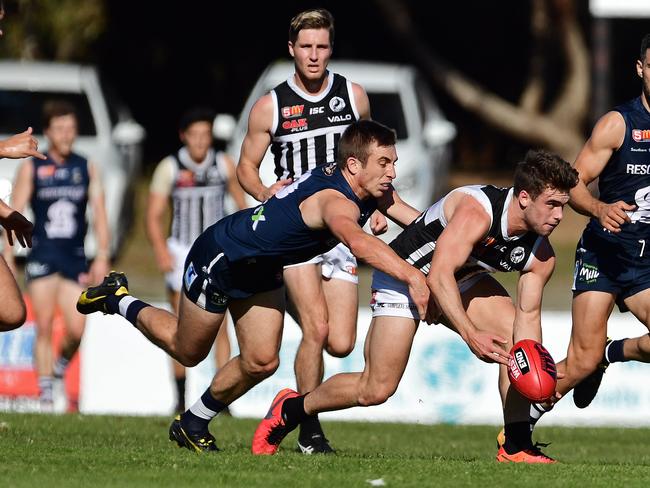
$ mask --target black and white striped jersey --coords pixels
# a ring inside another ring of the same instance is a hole
[[[504,272],[525,271],[529,269],[539,246],[545,238],[533,232],[512,236],[507,235],[507,224],[508,208],[512,201],[513,188],[500,188],[490,185],[471,185],[455,189],[425,211],[390,243],[390,247],[401,257],[424,273],[428,274],[437,239],[448,223],[443,211],[444,203],[451,193],[459,191],[471,196],[479,202],[491,218],[491,224],[488,232],[481,241],[474,246],[466,264],[456,272],[457,282],[466,279],[480,272]]]
[[[203,164],[198,165],[192,161],[184,147],[179,152],[173,155],[173,159],[176,163],[171,194],[173,206],[171,232],[170,236],[178,241],[190,245],[207,228],[225,216],[224,201],[228,177],[223,158],[223,153],[210,150]]]
[[[353,95],[351,82],[340,75],[329,72],[326,89],[320,94],[313,96],[303,91],[296,85],[293,76],[276,87],[270,92],[274,102],[274,113],[271,131],[272,140],[271,149],[275,165],[275,174],[278,179],[291,178],[296,179],[304,173],[318,165],[335,161],[339,139],[348,125],[360,118]]]

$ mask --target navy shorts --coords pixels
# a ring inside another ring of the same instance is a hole
[[[229,300],[247,298],[255,294],[283,287],[283,280],[282,276],[283,264],[281,260],[276,257],[254,257],[234,262],[230,262],[215,239],[211,230],[207,230],[197,238],[189,252],[185,262],[183,277],[183,289],[186,296],[201,308],[211,313],[223,313],[227,310]]]
[[[622,313],[630,310],[625,306],[624,300],[650,287],[650,242],[647,243],[649,249],[645,249],[645,243],[632,240],[624,240],[613,234],[602,234],[587,227],[583,233],[576,250],[573,288],[574,294],[584,291],[600,291],[616,294],[616,302]]]
[[[78,283],[80,274],[88,272],[88,263],[82,250],[73,252],[63,252],[59,249],[45,248],[34,248],[28,256],[25,265],[25,277],[27,282],[57,273],[65,278]]]

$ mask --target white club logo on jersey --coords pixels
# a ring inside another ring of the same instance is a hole
[[[518,264],[524,259],[525,253],[524,247],[518,246],[511,251],[510,255],[510,259],[513,264]]]
[[[346,105],[345,101],[340,97],[336,96],[329,101],[329,108],[334,112],[340,112],[345,109]]]

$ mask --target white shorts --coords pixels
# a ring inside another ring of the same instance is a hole
[[[173,269],[165,274],[165,280],[167,288],[175,292],[180,292],[183,284],[183,277],[185,260],[191,248],[191,244],[187,245],[181,243],[177,240],[171,237],[167,239],[168,249],[174,260]]]
[[[417,308],[414,302],[412,301],[406,284],[376,269],[373,273],[371,289],[372,293],[370,305],[373,317],[385,316],[411,318],[419,321],[419,316]],[[488,271],[474,274],[458,282],[459,290],[461,294],[466,291],[488,274]]]
[[[326,253],[317,256],[305,262],[290,265],[284,267],[287,268],[301,266],[307,264],[321,264],[322,276],[327,279],[338,279],[358,284],[357,265],[357,261],[355,257],[351,252],[344,244],[341,243]]]

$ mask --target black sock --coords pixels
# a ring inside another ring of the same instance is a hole
[[[135,326],[137,326],[137,316],[142,309],[150,306],[152,306],[129,295],[121,295],[117,296],[113,295],[106,296],[106,307],[108,312],[112,314],[118,314],[124,317]]]
[[[284,401],[281,414],[286,426],[293,428],[305,420],[308,416],[304,409],[304,402],[305,396],[298,396],[300,397],[290,398]]]
[[[512,422],[514,423],[505,424],[505,433],[506,441],[504,445],[504,449],[509,455],[532,447],[532,435],[529,422]]]
[[[624,362],[628,360],[624,356],[623,347],[625,339],[620,340],[614,340],[607,346],[605,356],[606,360],[610,363],[619,362]]]
[[[177,395],[177,407],[180,409],[185,410],[185,393],[186,377],[184,376],[182,377],[176,377],[175,379]]]
[[[208,388],[198,400],[187,410],[181,416],[181,426],[186,432],[194,434],[200,434],[206,431],[210,422],[216,415],[228,406],[213,397]]]
[[[320,435],[323,436],[323,432],[317,415],[313,415],[311,416],[307,416],[300,424],[300,430],[299,439],[310,439],[314,436]]]

